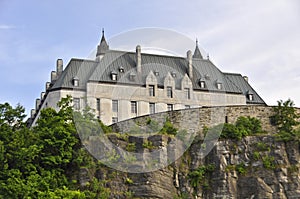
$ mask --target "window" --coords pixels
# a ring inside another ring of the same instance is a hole
[[[112,123],[117,123],[118,121],[118,117],[112,117]]]
[[[80,98],[73,98],[73,106],[75,110],[80,110]]]
[[[155,103],[149,103],[150,114],[154,114],[155,112]]]
[[[149,85],[149,96],[155,96],[155,89],[154,85]]]
[[[173,98],[173,96],[172,87],[167,87],[167,97],[172,98]]]
[[[97,111],[100,111],[100,99],[98,98],[97,97],[96,102]]]
[[[222,83],[217,83],[217,89],[220,90],[222,89]]]
[[[155,76],[159,76],[159,72],[157,71],[154,72]]]
[[[185,109],[190,109],[190,105],[185,105]]]
[[[73,79],[73,83],[74,87],[78,87],[79,85],[79,81],[78,77],[74,77]]]
[[[118,101],[116,100],[112,100],[112,111],[114,112],[118,112]]]
[[[121,66],[119,69],[119,71],[120,73],[124,73],[124,67]]]
[[[131,101],[131,113],[137,114],[137,102],[135,101]]]
[[[205,88],[206,86],[205,85],[205,81],[201,81],[199,82],[200,88]]]
[[[111,77],[113,81],[116,81],[117,79],[117,73],[113,71],[112,73],[111,71]]]
[[[186,88],[184,89],[185,93],[186,99],[190,99],[190,88]]]
[[[248,97],[250,101],[253,101],[253,94],[248,94]]]
[[[173,104],[167,104],[167,110],[169,111],[173,111]]]
[[[176,72],[172,72],[172,74],[171,74],[174,79],[176,76]]]

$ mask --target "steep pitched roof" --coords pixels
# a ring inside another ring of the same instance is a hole
[[[198,40],[196,40],[196,46],[193,56],[193,58],[199,59],[203,59],[203,57],[198,46]]]
[[[229,73],[224,73],[225,76],[229,79],[235,84],[239,86],[239,87],[242,91],[244,95],[251,94],[253,95],[253,99],[251,102],[248,97],[246,99],[248,104],[266,104],[264,101],[258,94],[244,78],[241,74]]]
[[[97,48],[97,51],[96,56],[102,55],[106,53],[109,49],[109,46],[106,41],[104,34],[104,30],[102,30],[102,37],[100,43]]]
[[[187,72],[188,63],[186,59],[187,58],[161,55],[142,54],[142,73],[140,77],[134,78],[130,78],[130,74],[137,74],[136,68],[135,53],[109,50],[99,62],[91,60],[75,59],[71,60],[61,75],[56,81],[52,87],[52,89],[64,88],[81,89],[85,89],[87,81],[102,82],[124,84],[145,85],[146,78],[150,71],[156,72],[156,75],[158,86],[163,87],[164,85],[164,80],[168,73],[168,72],[174,75],[175,85],[176,89],[181,89],[181,80]],[[191,79],[194,89],[197,90],[234,93],[243,94],[242,90],[230,79],[227,78],[210,60],[198,59],[193,59],[193,78]],[[79,79],[79,86],[75,88],[72,82],[75,76]],[[216,86],[216,81],[221,81],[223,85],[222,90],[218,90]],[[205,80],[206,88],[201,88],[199,84],[200,79]],[[117,76],[117,81],[112,80],[111,75],[113,71]]]

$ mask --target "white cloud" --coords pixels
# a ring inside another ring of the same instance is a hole
[[[1,29],[4,30],[12,29],[17,28],[15,26],[11,25],[0,24],[0,31]]]

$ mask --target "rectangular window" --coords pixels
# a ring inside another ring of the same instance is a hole
[[[190,88],[186,88],[184,89],[185,93],[186,99],[190,99]]]
[[[75,110],[80,110],[80,98],[73,98],[73,106]]]
[[[118,117],[112,117],[112,123],[117,123],[118,121]]]
[[[155,112],[155,103],[149,103],[150,114],[154,114]]]
[[[190,109],[190,105],[185,105],[185,109]]]
[[[149,85],[149,96],[155,96],[155,89],[154,85]]]
[[[169,98],[173,98],[173,94],[172,87],[167,87],[167,97]]]
[[[118,112],[118,100],[112,100],[112,111],[116,113]]]
[[[98,98],[97,97],[96,102],[97,111],[100,111],[100,99]]]
[[[167,104],[167,110],[169,111],[173,111],[173,104]]]
[[[137,114],[137,102],[135,101],[131,101],[131,113]]]

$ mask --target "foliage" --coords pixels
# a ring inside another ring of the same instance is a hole
[[[238,173],[242,175],[244,175],[248,172],[247,171],[245,164],[243,162],[237,165],[236,166],[235,168]]]
[[[262,132],[261,123],[259,119],[251,117],[244,117],[242,116],[237,118],[237,120],[235,124],[226,123],[217,125],[211,128],[204,128],[204,133],[206,134],[206,138],[209,139],[214,139],[219,137],[220,135],[220,138],[229,139],[235,139],[239,140],[246,136],[256,134]]]
[[[128,143],[126,147],[126,150],[130,152],[134,152],[136,150],[136,146],[135,143]]]
[[[162,128],[159,132],[161,134],[172,135],[176,135],[177,133],[177,129],[174,127],[169,118],[167,118]]]
[[[196,170],[192,171],[188,174],[188,178],[189,177],[191,181],[190,182],[191,186],[195,188],[199,187],[199,185],[203,185],[205,181],[206,174],[213,172],[215,168],[215,165],[211,164],[207,165],[205,165],[199,166]]]
[[[271,169],[271,170],[276,168],[275,164],[275,160],[274,157],[270,156],[264,156],[263,158],[262,156],[263,166],[267,169]]]
[[[278,106],[274,107],[273,109],[275,113],[271,118],[274,124],[276,124],[278,128],[278,132],[277,135],[280,140],[285,141],[290,141],[295,140],[299,142],[300,140],[300,130],[296,128],[295,127],[300,124],[298,120],[300,116],[297,113],[294,107],[294,104],[292,100],[288,99],[287,101],[283,102],[282,100],[278,101]]]
[[[7,103],[0,105],[0,198],[99,198],[108,198],[109,194],[109,190],[103,186],[104,184],[94,179],[87,189],[83,191],[78,190],[78,185],[76,180],[72,179],[74,171],[78,171],[80,167],[93,167],[94,163],[93,159],[81,145],[75,126],[73,119],[77,117],[81,121],[91,121],[90,124],[96,124],[88,109],[82,113],[74,113],[71,105],[72,99],[69,97],[63,99],[58,103],[59,111],[49,108],[43,109],[35,127],[30,129],[26,127],[26,123],[23,121],[25,117],[24,108],[18,105],[14,108]],[[93,125],[85,125],[84,128],[94,132],[95,129]]]
[[[146,148],[152,150],[150,149],[154,149],[153,143],[151,141],[147,140],[146,139],[143,143],[143,148]]]

